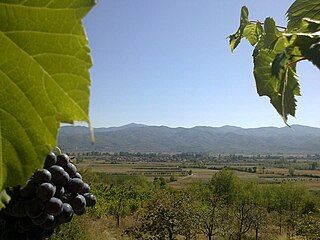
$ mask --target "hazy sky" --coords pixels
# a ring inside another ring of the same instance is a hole
[[[225,1],[219,0],[100,0],[84,21],[94,64],[91,70],[92,85],[91,90],[90,117],[94,127],[109,126],[119,126],[133,122],[151,125],[160,125],[190,127],[198,125],[214,126],[233,125],[242,127],[285,126],[281,118],[273,108],[266,97],[258,97],[252,72],[252,47],[244,40],[232,55],[226,37],[238,29],[240,9],[245,4],[249,9],[251,20],[263,20],[269,16],[273,17],[278,25],[286,25],[285,12],[293,1],[285,0],[229,0]],[[298,108],[296,118],[289,118],[289,124],[299,124],[320,127],[319,89],[320,85],[319,70],[309,62],[298,65],[298,73],[300,77],[302,97],[298,97]]]

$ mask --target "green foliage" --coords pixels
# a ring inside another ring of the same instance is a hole
[[[36,169],[42,167],[45,156],[56,144],[57,132],[61,122],[71,123],[75,120],[89,122],[88,113],[90,76],[88,70],[92,65],[86,36],[81,22],[83,18],[94,5],[95,0],[67,0],[63,1],[53,0],[32,1],[18,0],[14,1],[0,0],[0,86],[0,108],[2,157],[0,185],[0,191],[7,186],[23,185]]]
[[[259,96],[268,96],[271,103],[287,124],[288,115],[295,116],[296,106],[296,96],[300,96],[300,90],[299,83],[296,72],[296,63],[303,60],[309,60],[320,69],[320,60],[319,56],[320,52],[320,5],[318,0],[296,0],[287,11],[288,25],[286,28],[277,26],[272,18],[266,18],[264,23],[257,21],[249,21],[248,17],[249,13],[248,9],[244,5],[241,10],[240,21],[240,26],[236,32],[228,37],[232,53],[238,45],[242,38],[246,38],[254,48],[253,52],[254,68],[254,75]]]
[[[226,170],[221,170],[211,178],[210,186],[212,193],[216,196],[220,198],[227,204],[231,203],[233,201],[235,192],[236,182],[236,177],[234,176],[232,171]]]
[[[141,214],[139,219],[141,224],[141,229],[139,230],[145,234],[153,236],[154,237],[150,239],[167,239],[171,240],[176,239],[176,235],[182,235],[186,237],[186,239],[192,239],[196,233],[197,218],[196,217],[195,211],[191,204],[191,200],[189,195],[182,193],[174,191],[155,191],[151,197],[150,200],[144,210]]]
[[[50,240],[90,240],[87,236],[87,235],[83,226],[84,225],[82,221],[79,217],[75,216],[76,217],[73,217],[72,221],[66,224],[61,225],[61,226],[50,238]]]
[[[304,18],[309,18],[317,20],[320,20],[320,5],[318,0],[296,0],[290,7],[287,12],[288,20],[288,30],[290,31],[295,29],[299,29],[301,23],[301,19]]]

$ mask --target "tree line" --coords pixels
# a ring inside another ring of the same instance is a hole
[[[93,218],[113,217],[115,224],[119,227],[125,218],[131,218],[134,224],[122,232],[130,239],[167,239],[172,240],[177,239],[206,239],[210,240],[217,239],[243,240],[248,239],[275,239],[280,236],[285,236],[289,239],[299,236],[305,239],[320,239],[320,231],[319,196],[309,191],[302,185],[292,183],[270,184],[260,184],[253,182],[241,180],[229,170],[222,170],[213,176],[209,182],[196,182],[179,189],[174,189],[168,185],[168,181],[163,178],[155,178],[151,183],[141,177],[117,176],[112,181],[108,181],[100,175],[95,174],[86,168],[83,174],[91,184],[91,190],[98,198],[98,204],[86,214]]]

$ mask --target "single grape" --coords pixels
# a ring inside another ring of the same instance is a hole
[[[74,196],[71,196],[69,199],[72,207],[74,211],[79,211],[85,207],[86,207],[86,201],[84,197],[84,196],[78,194]]]
[[[71,178],[72,178],[76,175],[77,171],[77,169],[75,165],[72,163],[71,162],[67,163],[64,167],[63,165],[64,170],[68,173]]]
[[[49,168],[50,173],[51,171],[52,177],[52,181],[58,184],[63,185],[64,185],[68,182],[70,178],[67,172],[60,166],[54,165]]]
[[[52,230],[57,226],[57,222],[54,216],[53,215],[49,215],[48,213],[46,220],[42,225],[41,223],[41,228],[42,228],[46,230]]]
[[[58,179],[60,179],[63,175],[65,171],[62,167],[57,165],[54,165],[50,167],[49,170],[52,176],[52,180],[55,181]]]
[[[35,225],[34,225],[29,217],[24,217],[22,218],[18,218],[16,222],[16,229],[20,232],[24,232],[29,231],[35,227]]]
[[[77,178],[82,179],[82,177],[80,173],[78,171],[73,177],[73,178]]]
[[[31,219],[32,223],[36,225],[40,225],[44,223],[46,220],[49,214],[48,214],[45,212],[43,212],[39,217],[33,218]]]
[[[71,205],[67,203],[63,203],[63,210],[61,214],[57,216],[57,218],[59,222],[59,223],[63,224],[64,223],[70,222],[73,216],[74,211],[73,210]]]
[[[70,178],[67,172],[64,172],[61,178],[60,178],[55,181],[56,183],[56,184],[65,186],[66,184],[67,186],[69,179],[70,181]]]
[[[26,209],[27,215],[31,218],[36,218],[40,216],[43,212],[45,206],[41,200],[37,198],[34,198],[27,201],[27,205],[28,207]]]
[[[54,197],[61,199],[64,195],[65,194],[65,190],[63,186],[59,185],[56,185],[56,191]]]
[[[27,184],[20,190],[20,193],[21,197],[26,198],[34,198],[35,196],[37,183],[33,180],[28,180]]]
[[[47,202],[46,201],[45,208],[45,209],[47,213],[52,215],[55,216],[59,215],[63,210],[63,206],[62,206],[63,204],[61,200],[57,198],[53,197]]]
[[[91,193],[87,193],[83,194],[83,195],[86,201],[86,206],[89,207],[93,206],[97,203],[97,199],[96,196]]]
[[[50,153],[46,156],[46,157],[44,165],[45,168],[48,169],[52,166],[56,164],[57,158],[56,160],[56,155],[52,152]]]
[[[24,201],[20,200],[20,201],[10,204],[13,206],[11,210],[11,215],[15,217],[25,217],[27,216],[26,207],[27,209],[26,202],[27,201]]]
[[[38,169],[34,174],[34,176],[33,174],[35,180],[39,183],[50,182],[50,181],[52,177],[50,172],[46,169]]]
[[[85,183],[84,184],[84,185],[82,189],[79,193],[82,194],[90,192],[90,188],[89,184]]]
[[[54,186],[50,183],[42,183],[37,189],[36,193],[37,197],[43,201],[43,202],[47,201],[54,196],[56,190],[55,186]]]
[[[83,189],[84,185],[83,181],[81,179],[77,178],[73,178],[73,179],[71,178],[68,183],[68,191],[71,193],[78,193]]]
[[[66,154],[60,154],[58,155],[57,156],[57,162],[56,164],[63,167],[64,166],[66,166],[70,161],[70,159],[68,155]]]
[[[79,210],[75,210],[74,213],[77,215],[83,215],[85,212],[85,207]]]

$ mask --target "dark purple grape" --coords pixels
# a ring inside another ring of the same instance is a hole
[[[29,231],[36,226],[34,225],[29,217],[24,217],[22,218],[18,218],[16,222],[16,229],[20,232],[24,232]]]
[[[57,160],[56,164],[63,167],[64,166],[66,166],[70,161],[70,159],[68,155],[66,154],[60,154],[58,155],[57,156]]]
[[[60,185],[56,185],[56,192],[54,196],[55,197],[61,199],[65,193],[65,191],[64,187]]]
[[[70,178],[67,172],[60,166],[55,165],[51,167],[50,167],[49,171],[51,172],[52,176],[52,181],[56,183],[56,184],[63,185],[67,184]]]
[[[65,186],[66,185],[67,185],[70,179],[70,178],[67,172],[64,172],[62,177],[58,179],[54,182],[56,182],[56,184]]]
[[[74,211],[79,211],[85,207],[86,207],[86,201],[84,197],[84,196],[77,194],[79,195],[73,196],[72,195],[69,199],[72,207]]]
[[[59,178],[63,177],[65,171],[61,166],[53,165],[55,166],[51,166],[49,169],[50,172],[52,176],[52,180],[55,181],[58,179],[61,179]]]
[[[53,197],[47,202],[46,201],[45,208],[45,209],[47,213],[52,215],[55,216],[59,215],[63,210],[63,206],[62,206],[63,204],[61,200],[57,198]]]
[[[46,169],[40,169],[36,170],[36,171],[33,176],[34,176],[34,178],[37,182],[41,184],[41,183],[50,182],[51,178],[52,178],[51,173]]]
[[[59,223],[63,224],[64,223],[70,222],[73,216],[74,211],[73,210],[71,205],[67,203],[63,203],[63,210],[61,214],[57,216],[57,218],[59,222]]]
[[[48,200],[54,196],[56,189],[57,188],[50,183],[42,183],[42,184],[38,186],[36,193],[37,197],[43,201],[44,202],[48,201]]]
[[[21,197],[26,198],[34,198],[35,196],[37,183],[33,180],[28,180],[27,184],[20,190],[20,193]]]
[[[28,207],[26,209],[27,214],[30,218],[34,218],[38,217],[42,214],[44,209],[44,205],[42,201],[41,200],[37,198],[34,198],[27,201],[27,205]]]
[[[43,212],[39,217],[33,218],[31,220],[33,224],[38,225],[38,226],[42,224],[46,221],[48,214],[45,212]]]
[[[48,169],[52,166],[56,164],[57,158],[56,160],[56,155],[52,152],[50,153],[46,156],[46,157],[44,165],[45,168]]]
[[[82,189],[79,193],[82,194],[90,192],[90,188],[89,184],[85,183],[84,184],[84,185]]]
[[[86,206],[89,207],[93,206],[97,203],[97,199],[96,196],[91,193],[87,193],[83,194],[83,195],[86,201]]]
[[[72,163],[70,162],[68,163],[64,166],[63,167],[65,171],[69,174],[69,176],[73,178],[76,174],[77,173],[77,169],[75,165]]]
[[[79,210],[75,210],[74,213],[77,215],[83,215],[85,212],[85,207]]]
[[[73,178],[73,179],[71,178],[68,183],[68,192],[73,193],[79,193],[83,188],[84,184],[82,180],[78,178]]]
[[[11,209],[10,214],[15,217],[25,217],[27,216],[26,207],[27,209],[26,202],[21,200],[21,201],[16,202],[11,204],[12,208]]]
[[[77,178],[82,179],[82,177],[80,173],[78,171],[73,177],[73,178]]]
[[[53,230],[57,225],[57,221],[53,215],[48,215],[46,220],[42,225],[41,223],[41,228],[45,229],[46,230]]]

